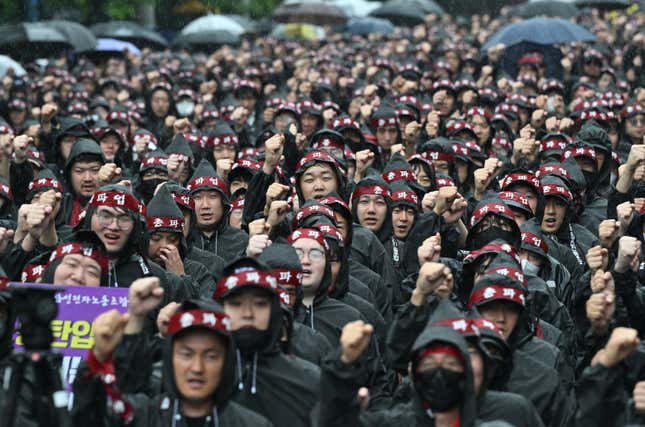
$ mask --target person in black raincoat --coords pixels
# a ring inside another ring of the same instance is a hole
[[[228,225],[228,217],[230,209],[229,193],[225,183],[217,174],[208,161],[202,160],[196,169],[187,186],[190,195],[195,201],[195,211],[196,221],[191,238],[194,246],[214,253],[227,261],[232,260],[242,254],[248,242],[248,235],[244,232]]]
[[[65,224],[76,226],[79,222],[82,209],[87,205],[89,199],[100,186],[98,179],[100,169],[104,163],[102,152],[97,143],[89,139],[79,139],[72,148],[67,159],[65,166],[65,179],[64,181],[67,191],[61,203],[61,217]]]
[[[413,385],[411,401],[406,404],[399,404],[383,410],[368,410],[361,412],[358,396],[361,376],[365,376],[365,369],[358,358],[367,346],[373,329],[362,322],[354,322],[344,327],[341,348],[330,355],[323,365],[321,384],[321,426],[394,426],[398,425],[423,426],[473,426],[478,424],[478,416],[474,380],[467,343],[461,336],[450,328],[428,325],[418,337],[411,349],[412,370],[411,374]]]
[[[273,426],[268,420],[230,400],[235,386],[235,346],[231,334],[231,320],[217,303],[200,301],[188,301],[169,319],[165,332],[167,336],[163,348],[164,393],[152,397],[141,393],[123,395],[115,384],[112,357],[115,348],[123,340],[146,342],[146,337],[136,325],[138,320],[159,301],[159,294],[148,293],[144,298],[130,296],[130,318],[121,315],[115,310],[104,313],[95,322],[95,331],[102,332],[89,354],[87,362],[80,367],[74,385],[75,397],[72,418],[76,426],[84,424],[118,426],[122,425],[145,426],[223,426],[239,427],[246,426]],[[155,289],[147,282],[143,282],[144,288]],[[121,373],[116,371],[116,381]],[[154,283],[154,279],[144,279]],[[109,396],[111,404],[107,404]]]
[[[163,152],[159,151],[155,151],[147,154],[140,162],[136,185],[134,184],[136,194],[141,198],[142,202],[146,204],[150,202],[158,186],[162,183],[168,180],[168,156]]]
[[[283,243],[272,243],[268,248],[264,249],[258,260],[267,264],[279,285],[288,294],[288,312],[285,316],[286,327],[289,331],[288,337],[282,337],[282,349],[287,354],[292,354],[303,359],[320,366],[324,357],[333,349],[327,339],[322,334],[299,322],[293,321],[294,308],[301,304],[303,296],[301,280],[302,280],[302,268],[297,254],[291,245]]]
[[[227,265],[217,287],[215,299],[222,302],[225,312],[231,317],[231,329],[236,345],[236,373],[238,390],[234,397],[236,402],[265,416],[276,425],[310,426],[313,422],[313,412],[318,400],[319,392],[318,388],[320,373],[318,367],[304,360],[283,354],[280,349],[280,342],[283,332],[283,316],[279,298],[277,281],[264,264],[252,258],[241,258]]]
[[[176,116],[176,111],[172,92],[170,84],[164,83],[158,83],[151,87],[147,94],[145,100],[147,117],[143,127],[153,133],[160,144],[160,148],[164,148],[168,145],[171,135],[165,121],[168,116]]]
[[[148,232],[145,236],[148,244],[144,243],[149,258],[167,270],[177,275],[190,286],[193,281],[197,284],[200,296],[207,298],[214,294],[216,282],[208,270],[203,264],[186,258],[187,247],[183,231],[185,226],[183,214],[177,206],[168,188],[164,184],[146,207],[146,221]]]

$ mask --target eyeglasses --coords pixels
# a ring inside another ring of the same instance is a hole
[[[134,219],[128,215],[122,215],[116,216],[104,211],[101,211],[96,214],[98,219],[99,225],[103,228],[107,228],[116,220],[118,228],[121,230],[126,230],[130,228],[134,225]]]
[[[301,262],[306,254],[308,256],[309,260],[317,262],[323,260],[325,256],[325,254],[321,249],[313,248],[306,252],[303,249],[299,248],[294,248]]]

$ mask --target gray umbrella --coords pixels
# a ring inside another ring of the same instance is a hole
[[[55,28],[37,22],[35,23],[23,23],[15,25],[10,25],[0,26],[0,53],[7,53],[14,57],[22,59],[55,56],[60,54],[61,52],[74,49],[72,45],[64,34]]]
[[[424,22],[424,15],[432,13],[443,15],[443,9],[437,4],[429,0],[389,0],[380,7],[369,13],[370,16],[387,19],[396,25],[409,26],[420,24]]]
[[[178,34],[173,42],[173,46],[178,47],[190,47],[207,51],[214,50],[218,47],[224,45],[235,45],[239,43],[239,36],[226,31],[218,30],[212,30],[185,34]]]
[[[167,47],[167,42],[162,36],[155,32],[147,29],[136,23],[128,21],[111,21],[108,22],[96,24],[90,28],[96,36],[102,38],[111,38],[128,41],[136,45],[141,48],[149,47],[155,49],[162,49]]]
[[[624,9],[630,6],[631,2],[628,0],[576,0],[575,5],[581,8],[587,7],[601,9],[605,10]]]
[[[568,19],[576,16],[580,11],[572,3],[568,2],[549,0],[545,0],[543,1],[532,2],[514,6],[509,10],[509,14],[513,16],[518,16],[528,18],[539,16],[558,17]]]
[[[275,21],[283,23],[308,23],[316,25],[341,25],[347,23],[348,17],[343,10],[331,4],[313,0],[311,1],[303,1],[291,3],[287,2],[282,4],[274,11],[273,16]]]
[[[80,52],[94,49],[96,46],[96,39],[94,35],[87,27],[75,22],[63,20],[53,20],[49,21],[42,21],[43,24],[54,28],[64,34],[70,44],[74,46],[75,51]]]

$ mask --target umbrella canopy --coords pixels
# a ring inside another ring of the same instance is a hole
[[[214,50],[223,45],[234,45],[239,43],[239,35],[222,30],[212,30],[208,31],[196,32],[187,34],[183,33],[178,34],[173,42],[173,46],[178,47],[190,47],[205,51]]]
[[[257,26],[255,21],[248,17],[239,15],[232,14],[222,15],[229,18],[239,24],[243,28],[245,33],[257,33]]]
[[[23,23],[15,25],[0,26],[0,52],[10,54],[21,59],[30,58],[47,57],[60,54],[61,52],[74,49],[72,45],[64,34],[55,28],[39,23]]]
[[[116,39],[104,38],[98,38],[97,41],[97,45],[95,50],[101,52],[117,52],[124,53],[128,51],[138,56],[141,54],[140,49],[135,45],[129,42]]]
[[[90,28],[97,37],[106,38],[111,38],[130,42],[141,48],[146,47],[157,49],[164,49],[167,45],[165,39],[154,31],[148,30],[136,23],[128,21],[112,21],[96,24]]]
[[[533,18],[528,20],[513,24],[508,25],[502,28],[488,39],[482,48],[483,52],[484,51],[500,43],[510,46],[523,42],[528,42],[538,44],[547,45],[583,41],[595,41],[596,37],[585,28],[560,18]]]
[[[333,0],[329,2],[345,11],[348,16],[353,17],[366,17],[369,13],[378,8],[383,4],[377,1],[355,0]]]
[[[295,3],[283,3],[274,11],[273,16],[275,21],[283,23],[307,23],[317,25],[342,25],[347,22],[348,17],[343,10],[331,4],[313,0],[311,1],[303,1]]]
[[[627,0],[576,0],[575,5],[581,8],[586,7],[601,9],[605,10],[624,9],[630,6],[631,1]]]
[[[435,3],[428,0],[389,0],[380,7],[370,13],[371,16],[387,19],[396,25],[409,26],[420,24],[424,22],[424,15],[432,13],[440,15],[444,13],[442,8]]]
[[[318,26],[307,24],[277,24],[271,32],[269,36],[279,39],[295,39],[310,40],[325,38],[325,32],[323,28]]]
[[[188,24],[181,30],[181,34],[186,35],[198,33],[206,33],[216,31],[223,31],[231,34],[238,35],[242,35],[245,31],[244,27],[231,17],[220,15],[209,14],[194,20]]]
[[[16,61],[9,57],[4,55],[0,55],[0,77],[4,77],[7,73],[9,69],[13,69],[15,76],[22,76],[26,74],[26,72],[22,66]]]
[[[363,18],[354,18],[349,21],[347,25],[347,31],[352,34],[357,35],[366,35],[375,33],[388,35],[394,33],[394,27],[392,23],[386,19],[371,17],[365,17]]]
[[[74,46],[74,50],[78,52],[95,49],[97,41],[94,35],[87,27],[75,22],[63,20],[52,20],[50,21],[43,21],[43,24],[54,28],[66,36],[66,38],[69,43]]]
[[[539,16],[558,17],[568,19],[576,16],[579,11],[572,3],[552,0],[543,0],[545,1],[540,1],[522,4],[512,7],[508,14],[513,16],[517,16],[525,18],[529,18]]]

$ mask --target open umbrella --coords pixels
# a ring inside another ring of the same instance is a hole
[[[187,35],[197,33],[202,33],[216,31],[224,31],[236,35],[242,35],[245,31],[244,27],[230,17],[222,15],[209,14],[194,20],[188,24],[181,30],[181,34]]]
[[[443,15],[443,9],[435,3],[428,0],[389,0],[380,7],[370,13],[369,15],[390,20],[394,25],[411,26],[424,23],[424,15],[434,13],[439,15]]]
[[[97,24],[91,27],[92,32],[98,37],[105,38],[110,38],[122,40],[130,42],[141,48],[148,47],[154,49],[164,49],[167,45],[165,39],[154,31],[148,30],[136,23],[128,21],[111,21]]]
[[[607,10],[624,9],[630,6],[631,2],[628,0],[576,0],[574,4],[578,7],[581,8],[587,7],[592,8]]]
[[[89,59],[95,63],[101,63],[113,57],[122,58],[126,58],[126,54],[129,52],[140,57],[141,53],[140,48],[129,42],[121,40],[108,38],[98,38],[94,49],[80,52],[80,55]]]
[[[532,2],[519,5],[512,7],[509,11],[510,16],[517,16],[525,18],[529,18],[539,16],[558,17],[568,19],[576,16],[579,11],[572,3],[552,0],[544,0],[542,1]]]
[[[331,0],[330,3],[340,8],[345,11],[348,16],[353,17],[366,17],[368,14],[382,5],[382,3],[377,1],[355,0]]]
[[[481,50],[484,51],[500,43],[510,46],[523,42],[529,42],[537,44],[547,45],[583,41],[595,41],[596,37],[583,27],[560,18],[545,18],[539,17],[529,19],[518,23],[507,25],[491,36],[482,47]]]
[[[42,21],[43,24],[54,28],[64,34],[69,43],[74,46],[74,51],[79,52],[94,49],[97,42],[93,33],[86,27],[76,22],[61,20],[52,20],[50,21]]]
[[[209,51],[214,50],[223,45],[233,45],[238,44],[240,40],[238,35],[222,30],[212,30],[208,31],[196,32],[187,34],[183,33],[178,34],[173,42],[173,46],[178,47],[189,47],[203,51]]]
[[[386,19],[373,17],[365,17],[361,18],[354,18],[349,21],[347,25],[347,30],[350,34],[361,35],[365,35],[377,33],[380,34],[392,34],[394,31],[394,27],[392,23]]]
[[[22,66],[16,61],[9,57],[4,55],[0,55],[0,77],[4,77],[7,73],[10,68],[13,69],[16,76],[22,76],[26,74],[26,72]]]
[[[283,3],[274,11],[273,16],[275,21],[283,23],[307,23],[317,25],[342,25],[347,22],[348,17],[343,10],[331,4],[320,1],[311,0],[309,1],[302,1],[290,3]]]
[[[64,34],[55,28],[37,22],[35,23],[23,23],[15,25],[0,26],[0,53],[6,53],[18,58],[22,59],[55,56],[65,51],[72,50],[73,47]]]

